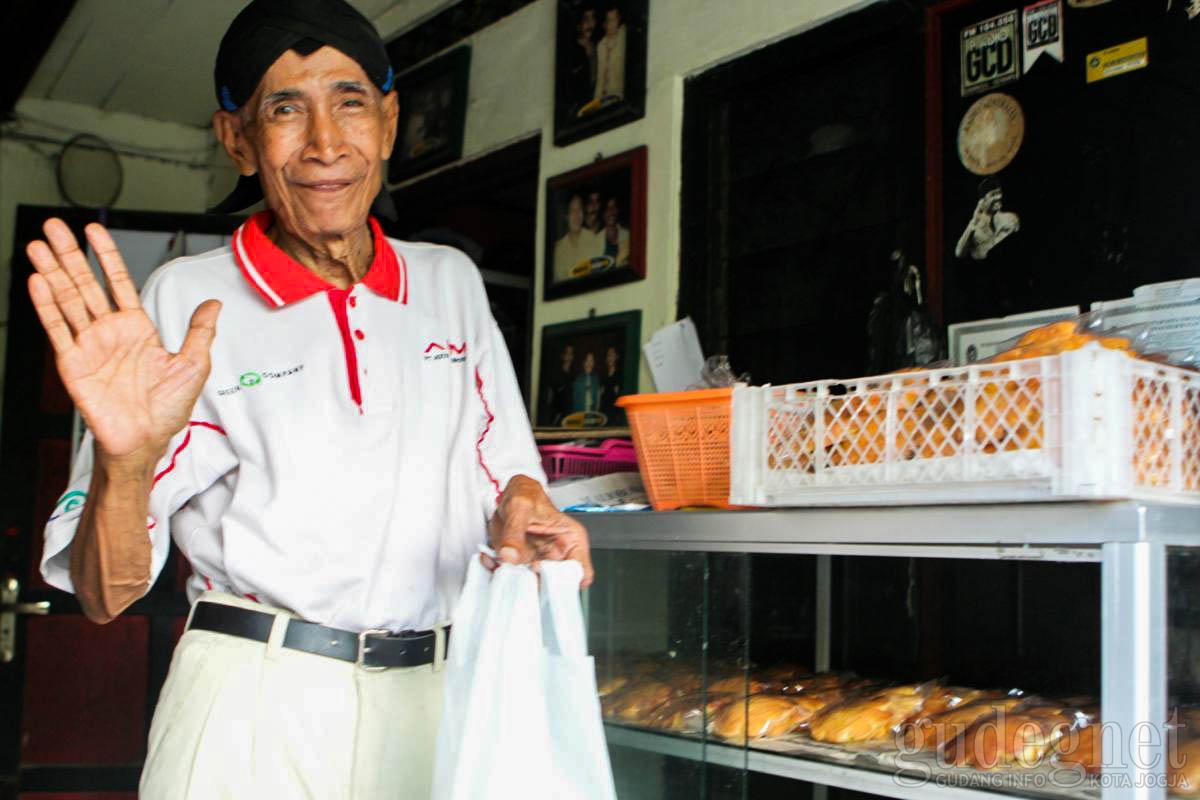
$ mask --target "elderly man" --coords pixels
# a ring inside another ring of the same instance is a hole
[[[89,427],[68,490],[87,493],[83,506],[55,514],[47,525],[42,571],[50,583],[75,592],[90,619],[109,621],[145,593],[162,566],[172,537],[195,570],[188,591],[196,600],[153,721],[140,797],[225,797],[414,798],[428,796],[448,620],[468,563],[489,536],[503,561],[575,557],[592,577],[586,532],[551,505],[510,363],[474,265],[457,250],[385,239],[370,211],[391,211],[380,177],[396,135],[398,108],[384,46],[369,22],[341,0],[255,0],[231,23],[217,57],[214,130],[243,177],[221,211],[239,210],[265,196],[267,207],[236,230],[231,247],[171,262],[149,278],[140,301],[109,234],[94,224],[86,232],[108,279],[112,299],[95,280],[75,240],[60,220],[45,223],[46,240],[29,244],[31,296],[55,351],[61,377]]]

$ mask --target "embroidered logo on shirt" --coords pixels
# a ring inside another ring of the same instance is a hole
[[[460,363],[465,361],[465,355],[467,347],[465,341],[457,345],[447,341],[446,343],[430,342],[424,352],[424,361],[438,361],[447,360],[452,363]]]
[[[244,373],[239,376],[237,384],[217,390],[217,395],[222,396],[232,395],[245,389],[252,389],[268,381],[272,381],[291,376],[303,370],[304,365],[300,364],[290,368],[279,370],[265,370],[261,372],[250,371]]]
[[[71,512],[81,508],[86,498],[86,493],[81,491],[76,490],[65,493],[58,501],[55,507],[54,513],[50,516],[49,520],[53,521]]]

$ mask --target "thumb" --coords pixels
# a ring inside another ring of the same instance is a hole
[[[216,334],[216,321],[222,306],[219,301],[210,299],[201,304],[193,313],[189,325],[189,329],[181,348],[180,353],[189,361],[196,363],[202,361],[206,358]]]

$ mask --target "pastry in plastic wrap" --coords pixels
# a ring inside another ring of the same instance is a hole
[[[830,672],[825,672],[807,675],[797,675],[773,685],[773,690],[786,695],[798,695],[815,692],[826,692],[835,689],[839,690],[844,689],[849,682],[859,680],[854,675],[846,675]]]
[[[1191,797],[1200,795],[1200,735],[1190,734],[1185,730],[1170,736],[1167,763],[1167,773],[1168,791],[1173,795]]]
[[[740,742],[747,738],[754,739],[778,737],[786,734],[797,728],[800,711],[794,699],[778,695],[755,695],[745,698],[740,698],[717,711],[710,726],[710,731],[714,736],[729,740]]]
[[[672,732],[691,734],[701,734],[707,724],[719,710],[732,703],[744,699],[738,695],[725,693],[714,695],[691,694],[669,700],[652,711],[644,722],[649,726]]]
[[[808,728],[810,736],[817,741],[836,743],[874,742],[890,739],[899,727],[919,713],[932,690],[931,686],[922,684],[901,686],[878,691],[858,699],[849,700],[823,712],[813,719]]]
[[[708,691],[713,694],[739,694],[743,696],[764,693],[765,687],[761,681],[749,678],[745,675],[735,675],[716,680],[709,684]]]
[[[796,722],[798,727],[806,726],[821,712],[845,699],[845,692],[839,688],[816,690],[789,696],[796,705]]]
[[[652,681],[632,685],[603,699],[602,702],[606,715],[625,722],[640,722],[649,716],[652,711],[673,697],[676,693],[671,685],[656,681]]]
[[[932,713],[926,707],[918,719],[904,726],[906,748],[911,752],[928,749],[940,749],[953,740],[973,723],[983,718],[996,714],[998,710],[1010,711],[1022,702],[1020,697],[987,696],[951,708]]]
[[[1078,722],[1077,717],[1059,704],[1028,703],[1009,712],[1001,711],[978,720],[969,726],[960,736],[946,744],[945,753],[949,762],[959,766],[970,766],[985,770],[1011,766],[1032,767],[1042,762],[1054,749],[1056,745]]]
[[[597,686],[598,696],[605,697],[620,690],[630,683],[630,677],[626,675],[615,675],[598,681]]]
[[[1058,752],[1053,759],[1060,764],[1073,765],[1082,769],[1086,775],[1092,776],[1100,774],[1103,760],[1103,727],[1097,722],[1071,731],[1062,737],[1056,745]]]

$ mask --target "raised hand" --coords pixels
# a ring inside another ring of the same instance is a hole
[[[140,302],[138,294],[112,238],[101,224],[89,224],[86,229],[87,237],[106,275],[113,303],[95,277],[73,234],[64,222],[52,217],[42,226],[47,240],[33,240],[25,250],[36,270],[27,283],[35,309],[55,351],[58,373],[95,439],[97,458],[152,466],[163,453],[171,437],[185,425],[210,370],[209,353],[221,304],[215,300],[206,301],[194,311],[186,338],[179,353],[168,353]]]

